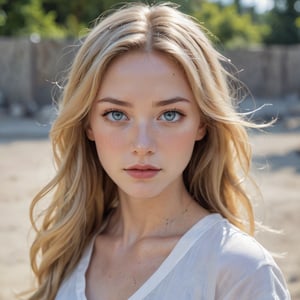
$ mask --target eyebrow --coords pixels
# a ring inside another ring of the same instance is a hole
[[[133,105],[129,102],[121,100],[114,98],[108,97],[107,97],[97,100],[97,103],[109,103],[125,107],[132,107]],[[190,100],[187,99],[182,97],[175,97],[173,98],[168,99],[164,100],[161,100],[157,102],[156,102],[154,106],[158,107],[165,106],[180,102],[185,102],[190,103]]]

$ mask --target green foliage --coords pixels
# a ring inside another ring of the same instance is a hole
[[[25,21],[25,20],[20,11],[23,4],[22,4],[18,1],[1,0],[0,5],[0,34],[3,35],[12,35],[16,33],[18,29],[24,27]],[[25,6],[29,1],[30,0],[23,0]]]
[[[83,32],[85,28],[90,27],[91,23],[103,12],[115,7],[118,3],[120,6],[120,0],[88,0],[90,1],[82,0],[40,0],[42,4],[45,11],[56,11],[56,21],[60,26],[64,27],[65,33],[66,36],[77,37]],[[122,2],[123,4],[126,2]]]
[[[232,5],[217,4],[224,1],[200,0],[172,0],[179,5],[181,10],[193,15],[202,22],[204,26],[218,38],[218,42],[228,48],[244,47],[262,43],[278,43],[287,44],[300,42],[300,16],[294,7],[297,0],[274,0],[276,4],[274,9],[269,13],[261,15],[256,14],[253,9],[246,13],[241,0],[234,0]],[[111,8],[116,8],[125,3],[140,1],[148,3],[152,3],[161,2],[161,0],[131,0],[127,1],[113,0],[13,0],[0,0],[0,35],[23,35],[27,36],[33,34],[43,37],[77,37],[86,31],[84,29],[91,26],[93,21],[103,12]]]
[[[271,26],[272,30],[269,35],[267,35],[265,39],[265,43],[270,44],[291,44],[300,43],[300,12],[295,10],[297,0],[276,0],[274,9],[267,13],[265,17],[266,22]]]
[[[249,13],[239,14],[236,5],[230,5],[223,7],[215,3],[211,3],[203,1],[195,8],[194,15],[208,30],[214,34],[221,44],[228,48],[247,47],[245,46],[260,44],[265,36],[269,31],[268,26],[256,24],[253,22],[252,17]]]
[[[1,20],[0,16],[0,34],[5,35],[29,35],[33,33],[40,36],[45,37],[64,37],[64,30],[57,25],[55,20],[56,16],[54,11],[46,12],[42,8],[40,0],[36,0],[14,1],[12,4],[12,1],[7,1],[5,2],[2,0],[2,4],[0,10],[5,17]]]
[[[77,37],[83,32],[85,28],[90,27],[91,23],[103,12],[109,9],[113,9],[130,2],[136,2],[136,0],[127,1],[113,0],[71,0],[0,0],[0,35],[29,35],[33,33],[42,37]],[[152,3],[158,2],[158,0],[145,0],[140,2]],[[185,0],[182,7],[187,9],[189,0]],[[183,1],[177,0],[178,3]]]
[[[29,34],[34,33],[39,35],[43,37],[64,37],[64,30],[56,23],[55,18],[56,20],[56,15],[55,11],[50,11],[46,13],[41,5],[40,0],[32,0],[29,4],[22,7],[23,15],[26,21],[25,26],[19,30],[19,34]]]

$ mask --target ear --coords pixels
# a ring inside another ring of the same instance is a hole
[[[196,139],[194,140],[198,141],[202,140],[205,136],[207,131],[206,129],[206,125],[204,124],[200,124],[198,130],[197,129]]]
[[[86,134],[89,140],[91,141],[95,141],[95,139],[93,131],[91,127],[90,126],[89,124],[86,130]]]

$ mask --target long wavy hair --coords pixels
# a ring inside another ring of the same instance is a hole
[[[195,144],[191,160],[183,174],[185,186],[193,198],[203,207],[212,212],[218,212],[232,223],[250,234],[254,232],[254,219],[252,207],[249,197],[244,188],[243,181],[249,177],[251,154],[246,127],[257,127],[235,110],[235,94],[229,86],[232,78],[223,65],[228,61],[212,45],[206,35],[205,29],[194,20],[171,5],[161,4],[151,6],[143,4],[132,4],[115,11],[99,21],[85,38],[75,58],[64,87],[57,117],[50,132],[57,174],[34,198],[30,210],[30,218],[37,235],[30,250],[31,266],[37,280],[37,287],[30,296],[29,300],[53,300],[63,279],[74,269],[87,245],[95,234],[105,227],[109,214],[118,203],[117,188],[105,172],[99,161],[94,143],[87,138],[86,133],[90,111],[99,89],[103,75],[113,59],[131,50],[158,51],[170,57],[180,65],[189,83],[207,129],[206,137]],[[46,210],[36,218],[36,207],[50,192],[52,200]]]

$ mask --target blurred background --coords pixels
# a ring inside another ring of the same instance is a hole
[[[50,178],[53,173],[53,167],[48,133],[56,112],[53,103],[58,99],[65,76],[79,45],[79,41],[93,25],[101,13],[112,8],[117,8],[128,1],[104,0],[0,0],[0,246],[0,300],[15,299],[14,293],[28,287],[31,281],[28,254],[28,249],[33,236],[30,226],[28,214],[31,199]],[[300,33],[300,0],[178,0],[173,2],[179,5],[181,10],[197,18],[202,25],[208,29],[207,33],[217,49],[233,62],[232,73],[249,87],[240,106],[241,112],[248,112],[261,107],[251,118],[260,122],[277,118],[276,124],[264,132],[249,132],[254,152],[253,170],[257,181],[262,190],[263,200],[256,213],[264,223],[275,229],[282,230],[282,234],[260,233],[256,236],[262,244],[271,251],[285,254],[280,258],[276,258],[286,278],[293,299],[300,300]],[[150,0],[146,3],[157,3]]]
[[[87,33],[87,28],[92,26],[102,12],[112,8],[117,8],[123,4],[116,0],[91,0],[87,1],[77,0],[0,0],[0,110],[16,116],[36,115],[45,106],[51,105],[53,94],[59,93],[59,87],[72,58],[77,51],[78,39]],[[213,0],[177,0],[180,9],[198,19],[208,30],[208,35],[219,50],[232,61],[237,68],[234,74],[246,84],[255,97],[276,99],[287,98],[291,101],[299,99],[300,89],[300,0]],[[148,0],[149,4],[156,2]]]

